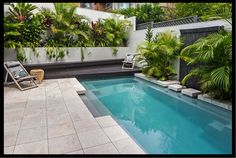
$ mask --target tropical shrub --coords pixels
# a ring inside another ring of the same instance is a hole
[[[8,15],[4,17],[4,48],[17,48],[18,56],[20,61],[25,57],[24,53],[24,49],[18,49],[18,48],[29,47],[36,53],[35,47],[49,47],[48,56],[50,59],[55,57],[56,60],[61,58],[63,53],[58,53],[61,52],[55,48],[57,47],[98,47],[96,46],[105,47],[112,47],[113,53],[115,55],[117,51],[114,47],[121,46],[126,46],[127,40],[128,30],[131,25],[128,21],[124,20],[112,19],[104,19],[90,25],[89,19],[83,16],[76,14],[76,6],[71,3],[54,3],[54,11],[44,8],[38,8],[32,4],[23,3],[19,3],[15,4],[10,4]],[[34,14],[35,9],[39,9],[38,13]],[[56,50],[56,52],[51,53],[51,50]],[[53,49],[49,50],[51,46]]]
[[[232,5],[229,3],[176,3],[174,11],[176,17],[174,18],[180,18],[190,16],[194,16],[196,15],[200,17],[202,16],[204,16],[202,17],[211,15],[209,16],[215,15],[215,14],[219,9],[223,7],[223,8],[227,7],[228,8],[232,8]]]
[[[92,38],[94,42],[93,45],[96,46],[102,46],[111,47],[124,46],[126,45],[127,39],[128,31],[131,25],[129,21],[125,20],[111,19],[111,18],[109,19],[105,19],[97,21],[96,23],[92,22]]]
[[[7,48],[12,48],[21,47],[21,42],[18,40],[21,34],[19,31],[20,27],[22,27],[23,23],[13,23],[6,18],[8,17],[4,17],[4,47]]]
[[[6,43],[8,43],[8,39],[15,42],[16,43],[18,43],[18,47],[22,46],[23,47],[38,47],[41,39],[41,36],[44,31],[44,27],[42,25],[42,21],[43,23],[41,16],[36,14],[33,14],[33,9],[34,11],[37,7],[31,4],[19,3],[15,4],[10,4],[8,15],[4,18],[4,30],[6,35],[6,32],[11,30],[15,30],[15,33],[18,32],[17,34],[11,34],[10,36],[6,37],[4,41],[4,45],[11,48],[17,46],[10,45]],[[16,27],[14,29],[13,25],[14,26]]]
[[[103,27],[105,32],[105,36],[107,41],[107,46],[117,47],[118,46],[125,46],[126,44],[126,40],[128,33],[128,31],[131,25],[129,21],[125,20],[113,19],[109,18],[111,19],[105,19],[103,25]]]
[[[182,83],[185,84],[192,77],[196,77],[200,79],[201,90],[205,93],[209,93],[209,95],[215,98],[226,99],[231,98],[232,92],[232,32],[227,32],[223,31],[221,32],[212,34],[206,37],[201,38],[191,45],[184,48],[181,53],[180,57],[191,65],[191,64],[195,64],[200,62],[203,64],[193,69],[183,78]]]
[[[163,20],[164,16],[164,12],[160,6],[156,3],[152,4],[145,4],[138,6],[136,7],[138,8],[130,8],[124,9],[113,11],[111,12],[116,13],[126,15],[127,17],[136,16],[136,19],[137,23],[143,23],[151,21],[158,22]]]
[[[47,23],[50,23],[50,35],[47,40],[46,46],[68,47],[74,46],[76,41],[79,40],[77,35],[81,35],[81,36],[86,39],[88,38],[86,34],[78,29],[78,25],[77,22],[81,20],[81,17],[76,14],[75,15],[76,8],[77,7],[69,3],[54,3],[55,12],[51,12],[50,17],[47,16],[49,16],[47,11],[43,10],[42,14],[44,14],[46,18],[45,21],[47,21]]]
[[[31,4],[25,3],[17,3],[15,4],[11,3],[9,8],[9,12],[8,13],[10,18],[14,21],[16,21],[21,22],[29,19],[33,16],[33,12],[31,12],[37,8],[37,7]]]
[[[25,53],[23,48],[21,47],[29,47],[38,55],[36,51],[35,52],[35,47],[41,46],[40,45],[41,35],[42,35],[44,31],[44,27],[42,25],[42,21],[43,23],[41,16],[37,14],[33,14],[33,12],[37,7],[31,4],[19,3],[16,4],[10,4],[9,10],[6,17],[4,17],[4,44],[5,48],[16,48],[17,56],[18,60],[22,61],[26,61]]]
[[[148,77],[152,76],[157,78],[159,80],[167,80],[171,78],[172,76],[176,74],[175,70],[172,64],[173,60],[177,57],[178,51],[180,49],[181,45],[181,41],[173,32],[169,31],[158,33],[157,33],[155,37],[150,37],[152,31],[149,29],[146,34],[146,39],[149,39],[145,41],[145,42],[138,46],[137,50],[138,54],[138,59],[139,61],[143,60],[146,61],[147,65],[146,67],[142,68],[143,73],[147,75]]]

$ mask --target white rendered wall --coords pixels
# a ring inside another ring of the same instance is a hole
[[[122,20],[124,19],[124,15],[116,14],[100,11],[93,10],[89,9],[81,8],[78,7],[76,11],[77,14],[85,16],[91,21],[97,21],[99,19],[104,19],[117,17]],[[53,3],[29,3],[32,4],[38,7],[39,8],[43,7],[46,8],[53,10],[54,10],[54,6]],[[6,13],[9,9],[8,10],[9,5],[4,5],[4,16]],[[34,13],[36,13],[40,10],[35,10]]]
[[[217,20],[213,21],[203,22],[188,24],[178,25],[174,26],[164,27],[153,28],[153,32],[154,36],[157,32],[163,32],[169,30],[176,32],[177,36],[180,36],[180,30],[183,29],[187,29],[202,28],[218,26],[223,26],[226,28],[224,29],[231,30],[232,28],[232,26],[227,22],[223,20]],[[136,47],[137,49],[138,44],[142,43],[145,39],[145,37],[146,29],[144,30],[137,30],[130,33],[129,42],[129,46],[131,49],[131,51],[136,52]]]
[[[124,59],[126,53],[130,52],[129,47],[117,47],[118,50],[117,55],[113,55],[112,52],[113,52],[111,48],[107,47],[87,47],[84,52],[84,61],[96,61],[103,60],[120,59]],[[25,48],[24,47],[27,60],[26,64],[27,63],[37,64],[42,63],[52,63],[56,62],[54,59],[50,60],[49,59],[46,54],[45,48],[43,47],[39,48],[36,48],[36,49],[40,56],[36,57],[30,48]],[[81,51],[80,47],[70,47],[68,48],[60,48],[65,50],[67,49],[69,52],[69,54],[64,57],[61,61],[68,62],[81,62]],[[17,60],[16,55],[16,51],[13,49],[6,49],[5,47],[4,52],[4,61],[8,61]]]

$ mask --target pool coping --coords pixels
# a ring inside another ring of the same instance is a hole
[[[214,105],[230,111],[232,111],[232,102],[227,101],[223,101],[211,98],[209,95],[205,94],[200,94],[196,96],[198,97],[194,99],[196,99],[210,103]],[[140,73],[136,73],[135,72],[134,77],[136,77],[155,84],[159,86],[162,86],[164,88],[168,88],[168,85],[167,87],[162,85],[159,81],[152,77],[150,78],[146,77],[144,74]],[[176,93],[178,93],[177,91]]]

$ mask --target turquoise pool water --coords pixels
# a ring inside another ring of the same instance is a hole
[[[121,78],[86,80],[79,81],[84,85],[87,90],[86,95],[89,99],[95,110],[102,115],[111,114],[118,122],[135,140],[147,153],[156,154],[231,154],[232,150],[232,116],[231,112],[202,101],[196,100],[171,91],[165,88],[162,88],[134,77],[125,77]]]

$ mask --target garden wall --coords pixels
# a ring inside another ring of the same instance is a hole
[[[85,49],[84,54],[84,62],[89,61],[109,60],[114,59],[124,59],[125,55],[125,54],[130,52],[130,48],[128,47],[115,47],[119,50],[118,51],[116,55],[113,55],[113,50],[109,47],[89,47]],[[37,53],[38,51],[39,56],[37,57],[35,56],[33,51],[29,48],[24,48],[25,50],[26,58],[28,59],[26,63],[30,64],[49,63],[56,63],[55,59],[49,59],[46,54],[45,48],[36,48]],[[69,51],[69,54],[64,57],[61,61],[68,62],[81,62],[81,48],[79,47],[72,47],[68,48],[61,48]],[[6,61],[17,60],[16,55],[16,51],[13,49],[6,49],[5,47],[4,52],[4,61]]]
[[[114,18],[116,16],[120,19],[124,20],[124,15],[118,14],[116,14],[100,11],[90,9],[82,8],[77,8],[76,11],[77,14],[85,16],[90,20],[92,21],[96,21],[101,18],[101,19]],[[38,7],[39,8],[47,8],[53,10],[54,10],[54,6],[53,3],[29,3],[32,4]],[[4,16],[9,9],[9,5],[4,5]],[[32,12],[36,13],[39,11],[37,9],[34,11]]]

